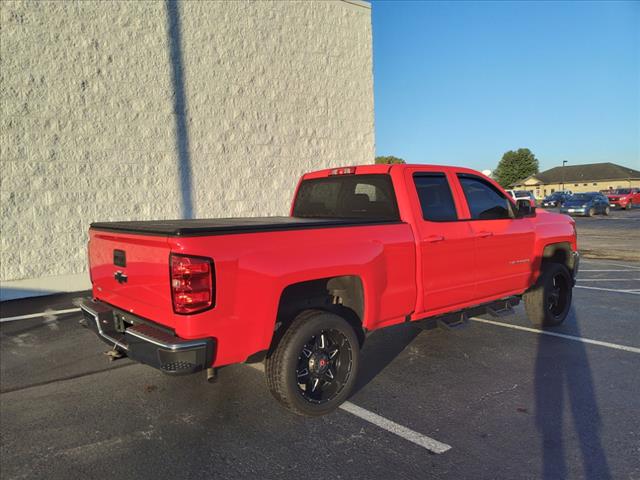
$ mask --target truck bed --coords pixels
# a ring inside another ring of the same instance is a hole
[[[395,220],[346,218],[338,219],[305,218],[282,216],[265,217],[229,218],[199,219],[155,220],[145,221],[96,222],[91,224],[91,228],[97,230],[145,235],[186,237],[237,234],[246,233],[334,227],[347,227],[399,223]]]

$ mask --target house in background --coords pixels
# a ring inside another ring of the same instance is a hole
[[[612,163],[611,162],[566,166],[559,166],[530,176],[513,184],[512,188],[518,190],[526,190],[532,192],[536,198],[542,198],[557,191],[568,190],[574,192],[587,192],[629,187],[640,187],[640,171]]]

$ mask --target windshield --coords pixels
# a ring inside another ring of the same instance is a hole
[[[592,200],[595,196],[595,194],[583,193],[579,194],[574,194],[570,199],[570,200],[587,201]]]
[[[399,220],[399,213],[393,188],[390,177],[385,174],[373,174],[369,175],[341,175],[324,178],[304,180],[300,185],[294,205],[293,217],[318,218],[359,218],[383,220]]]
[[[629,189],[616,189],[612,192],[615,194],[627,194],[631,193],[631,190]]]

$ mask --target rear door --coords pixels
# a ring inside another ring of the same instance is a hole
[[[475,285],[473,272],[474,260],[474,240],[469,222],[460,220],[458,212],[459,207],[449,183],[449,175],[437,167],[422,167],[413,169],[407,169],[405,181],[414,211],[418,248],[418,271],[419,297],[416,308],[416,314],[447,309],[473,300],[475,296]]]
[[[90,229],[89,252],[90,273],[93,285],[93,292],[95,297],[116,307],[122,308],[139,316],[173,327],[173,311],[169,275],[169,262],[170,248],[166,237],[117,233]]]
[[[457,178],[465,199],[468,211],[464,214],[469,221],[475,242],[476,259],[475,268],[476,289],[477,297],[481,300],[524,289],[530,284],[531,269],[535,238],[533,224],[530,218],[515,218],[515,206],[503,193],[500,189],[487,179],[470,173],[458,173]]]

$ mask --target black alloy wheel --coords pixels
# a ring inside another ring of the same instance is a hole
[[[565,313],[568,307],[567,302],[570,299],[569,292],[571,288],[569,284],[566,275],[561,271],[556,271],[551,278],[551,285],[548,286],[547,291],[547,308],[555,320],[560,318],[567,313]]]
[[[550,327],[560,325],[566,318],[571,308],[573,281],[571,274],[565,265],[558,263],[549,263],[544,266],[541,274],[535,285],[524,294],[525,309],[530,322],[537,327]]]
[[[317,404],[323,404],[335,398],[346,384],[351,374],[352,363],[352,349],[348,338],[338,330],[323,330],[318,334],[311,337],[302,348],[299,356],[296,371],[297,384],[300,395],[309,402]]]
[[[286,408],[297,414],[311,416],[324,415],[334,410],[349,397],[354,386],[359,364],[360,343],[353,326],[344,318],[336,314],[318,310],[307,310],[296,316],[265,360],[265,369],[268,386],[273,396]]]

